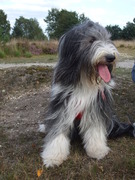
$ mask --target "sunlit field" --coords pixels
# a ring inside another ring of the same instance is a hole
[[[56,62],[58,58],[57,52],[58,46],[58,42],[57,40],[53,40],[49,41],[48,40],[42,41],[32,41],[20,39],[12,39],[11,41],[7,43],[2,45],[1,43],[0,48],[0,63],[27,63],[43,62]],[[114,43],[120,53],[119,61],[120,60],[127,60],[134,59],[135,57],[135,41],[129,41],[117,40],[119,41],[114,41]]]

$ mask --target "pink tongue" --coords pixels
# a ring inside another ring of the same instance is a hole
[[[110,73],[107,66],[105,65],[98,65],[98,72],[100,76],[104,81],[105,83],[106,81],[106,83],[110,81],[111,77]]]

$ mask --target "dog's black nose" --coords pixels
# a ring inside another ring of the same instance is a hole
[[[113,62],[115,60],[115,56],[111,54],[109,54],[105,56],[107,62]]]

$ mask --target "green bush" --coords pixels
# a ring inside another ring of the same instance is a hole
[[[7,56],[14,57],[20,57],[21,56],[21,52],[18,50],[14,44],[10,44],[12,45],[5,45],[4,48],[4,52]]]
[[[17,42],[16,43],[16,47],[21,53],[22,51],[22,54],[28,53],[27,52],[29,49],[29,41],[27,40],[22,40],[24,41],[21,40]]]
[[[4,47],[4,52],[6,55],[10,55],[11,53],[11,51],[9,47]]]
[[[31,52],[27,52],[23,55],[27,58],[33,57],[32,56]]]
[[[124,44],[119,44],[121,45],[118,47],[123,48],[125,47]]]
[[[5,56],[5,55],[4,51],[0,50],[0,58],[4,58]]]
[[[13,54],[14,54],[15,57],[20,57],[21,55],[20,51],[16,50],[15,50]]]

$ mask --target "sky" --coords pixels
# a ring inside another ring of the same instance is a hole
[[[7,18],[10,22],[12,28],[14,26],[15,20],[22,16],[25,18],[35,18],[38,20],[40,27],[43,29],[44,33],[47,26],[43,19],[45,19],[48,14],[48,10],[51,10],[51,8],[56,8],[60,10],[65,9],[69,11],[76,11],[79,15],[83,13],[87,17],[91,19],[92,21],[97,22],[104,26],[111,25],[119,25],[122,29],[126,24],[128,22],[132,22],[135,17],[135,0],[0,0],[0,9],[1,9],[7,14]]]

